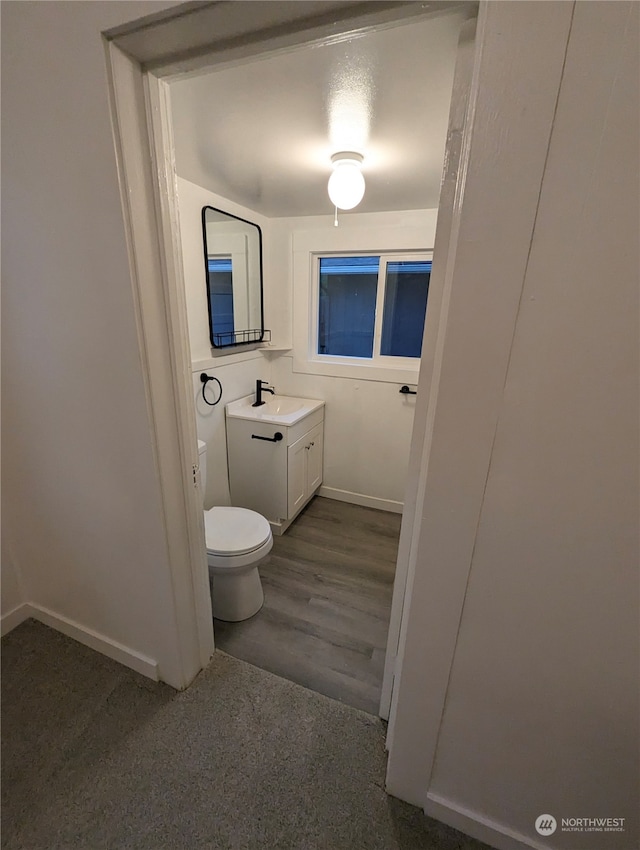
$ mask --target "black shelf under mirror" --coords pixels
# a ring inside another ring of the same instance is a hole
[[[248,344],[253,343],[266,343],[271,341],[271,331],[266,329],[249,329],[251,330],[233,331],[228,331],[212,334],[212,340],[215,348],[221,348]]]

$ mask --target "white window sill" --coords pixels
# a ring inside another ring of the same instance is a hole
[[[404,364],[396,366],[371,362],[367,362],[357,358],[325,359],[303,359],[293,356],[293,372],[361,380],[380,381],[405,384],[416,384],[418,380],[420,360],[417,360],[415,367],[408,367]]]

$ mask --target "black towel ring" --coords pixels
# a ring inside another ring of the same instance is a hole
[[[218,378],[214,376],[210,376],[205,373],[201,373],[200,378],[202,385],[202,393],[203,399],[207,405],[212,406],[217,405],[220,401],[222,397],[223,391],[222,385]],[[206,386],[209,381],[213,381],[217,383],[219,388],[219,394],[217,399],[213,402],[211,402],[206,399],[205,392]]]

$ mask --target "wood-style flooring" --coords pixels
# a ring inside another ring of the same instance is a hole
[[[263,608],[251,619],[236,624],[214,620],[215,640],[218,648],[237,658],[372,714],[378,714],[401,516],[316,496],[282,537],[275,537],[270,559],[259,568],[266,600]]]

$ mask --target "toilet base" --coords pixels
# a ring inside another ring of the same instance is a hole
[[[228,622],[238,622],[254,616],[262,607],[264,600],[264,595],[257,565],[245,571],[240,572],[234,571],[227,574],[223,573],[224,568],[214,570],[210,567],[210,574],[213,616],[217,619]]]

